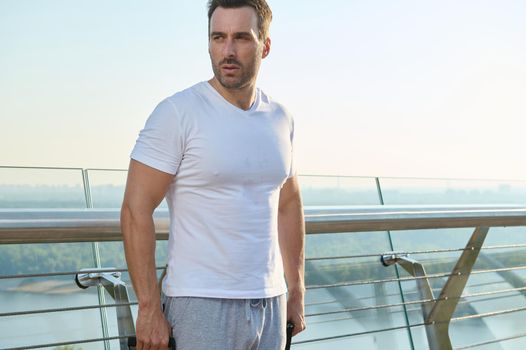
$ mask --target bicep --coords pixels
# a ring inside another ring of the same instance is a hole
[[[173,175],[159,170],[132,159],[130,162],[123,205],[124,206],[138,210],[153,211],[162,201],[166,193],[173,178]]]
[[[288,178],[283,186],[280,191],[279,208],[280,213],[293,205],[296,206],[298,205],[301,206],[301,200],[299,183],[296,175]]]

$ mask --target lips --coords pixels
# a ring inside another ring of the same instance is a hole
[[[236,65],[222,65],[221,68],[228,73],[232,73],[239,69],[240,67]]]

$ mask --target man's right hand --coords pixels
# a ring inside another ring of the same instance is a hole
[[[163,350],[168,349],[168,343],[172,330],[170,325],[164,316],[159,307],[151,309],[147,309],[139,307],[139,309],[136,326],[137,350]]]

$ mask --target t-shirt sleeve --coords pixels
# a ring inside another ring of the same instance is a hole
[[[175,175],[179,167],[184,151],[184,131],[182,127],[181,118],[173,103],[167,99],[159,103],[149,117],[144,128],[140,131],[139,136],[131,153],[131,158],[153,168],[170,174]]]

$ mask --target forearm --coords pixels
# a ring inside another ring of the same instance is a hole
[[[280,247],[283,261],[285,276],[287,283],[289,294],[294,293],[299,293],[303,295],[305,291],[304,274],[305,227],[304,222],[303,209],[301,203],[301,198],[298,196],[288,203],[286,207],[280,209],[278,216],[278,227]]]
[[[121,228],[123,236],[126,259],[130,275],[138,301],[140,309],[146,310],[160,306],[160,294],[158,289],[155,262],[155,248],[156,242],[154,224],[151,213],[134,210],[124,205],[121,212]]]

